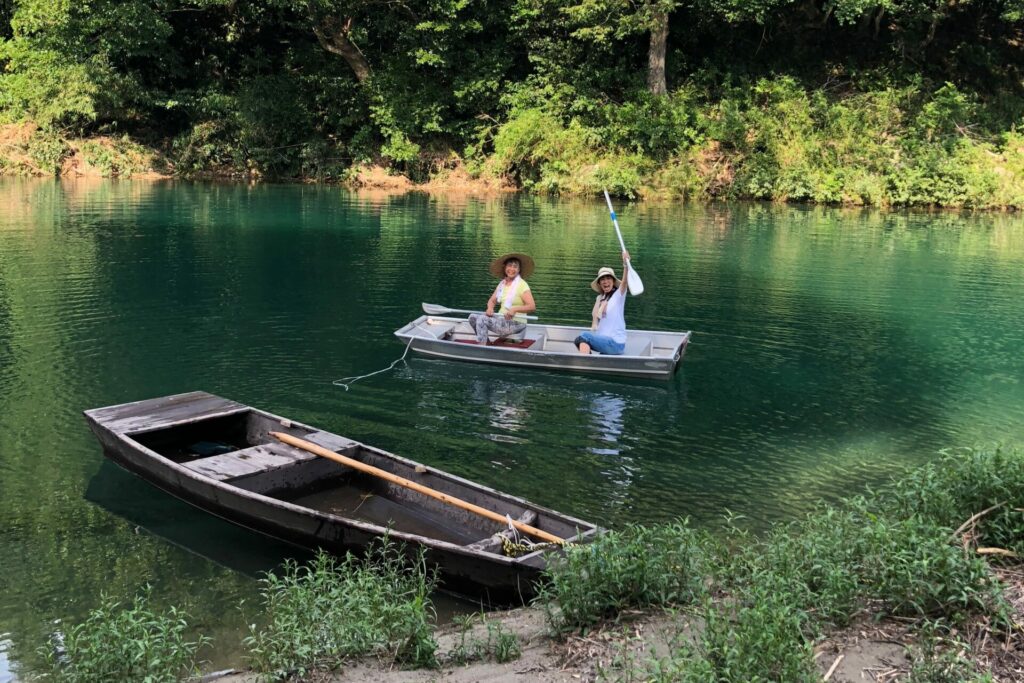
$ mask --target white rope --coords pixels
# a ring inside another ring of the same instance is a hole
[[[405,360],[412,342],[416,337],[410,336],[409,341],[402,356],[394,361],[386,368],[363,375],[359,376],[342,378],[332,381],[332,385],[343,387],[347,392],[349,389],[349,385],[354,383],[362,379],[386,372],[393,369],[399,363]]]
[[[511,532],[513,543],[520,544],[527,548],[531,548],[536,545],[533,541],[524,535],[520,534],[510,515],[506,514],[506,519],[509,531]]]

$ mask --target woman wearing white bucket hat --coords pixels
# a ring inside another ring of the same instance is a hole
[[[526,314],[535,311],[536,307],[530,287],[524,278],[530,276],[534,269],[534,261],[529,255],[513,252],[498,257],[489,265],[491,274],[501,279],[489,300],[484,314],[473,314],[469,316],[469,323],[474,328],[478,344],[486,344],[488,340],[488,333],[493,332],[501,339],[517,335],[525,330],[527,322]],[[498,315],[494,314],[497,305]]]
[[[606,355],[620,355],[624,353],[626,340],[626,327],[624,317],[624,309],[629,267],[629,253],[623,250],[623,276],[621,280],[616,278],[614,270],[609,267],[601,267],[590,286],[598,294],[592,313],[591,332],[584,332],[575,339],[575,344],[581,353],[589,354],[593,351]]]

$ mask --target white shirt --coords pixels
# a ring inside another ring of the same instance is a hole
[[[627,338],[624,311],[625,297],[622,292],[621,288],[616,288],[608,302],[604,315],[599,322],[595,333],[612,338],[616,343],[625,344]]]

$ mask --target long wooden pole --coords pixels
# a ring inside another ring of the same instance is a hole
[[[443,493],[386,471],[340,454],[294,436],[280,432],[269,432],[273,436],[287,444],[307,451],[399,485],[503,524],[508,523],[509,519],[505,516],[455,497]],[[564,544],[564,539],[516,520],[511,520],[511,524],[519,531],[555,544]]]

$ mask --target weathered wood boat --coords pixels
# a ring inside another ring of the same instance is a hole
[[[423,315],[397,330],[394,334],[407,343],[411,349],[425,355],[446,359],[631,377],[640,377],[664,380],[671,379],[680,364],[692,332],[671,332],[628,330],[624,355],[580,354],[573,343],[577,336],[590,328],[529,323],[522,341],[494,341],[484,345],[477,343],[474,331],[465,318]]]
[[[376,468],[394,477],[496,513],[517,526],[574,542],[586,541],[598,531],[594,525],[367,445],[204,392],[194,392],[84,411],[107,457],[147,481],[197,507],[235,523],[306,548],[320,548],[335,553],[361,549],[386,534],[403,545],[411,555],[424,547],[428,561],[440,570],[444,588],[499,604],[515,602],[532,596],[535,583],[557,545],[540,543],[518,558],[505,555],[511,524],[497,522],[356,468]],[[279,440],[277,432],[352,461],[348,467]]]

